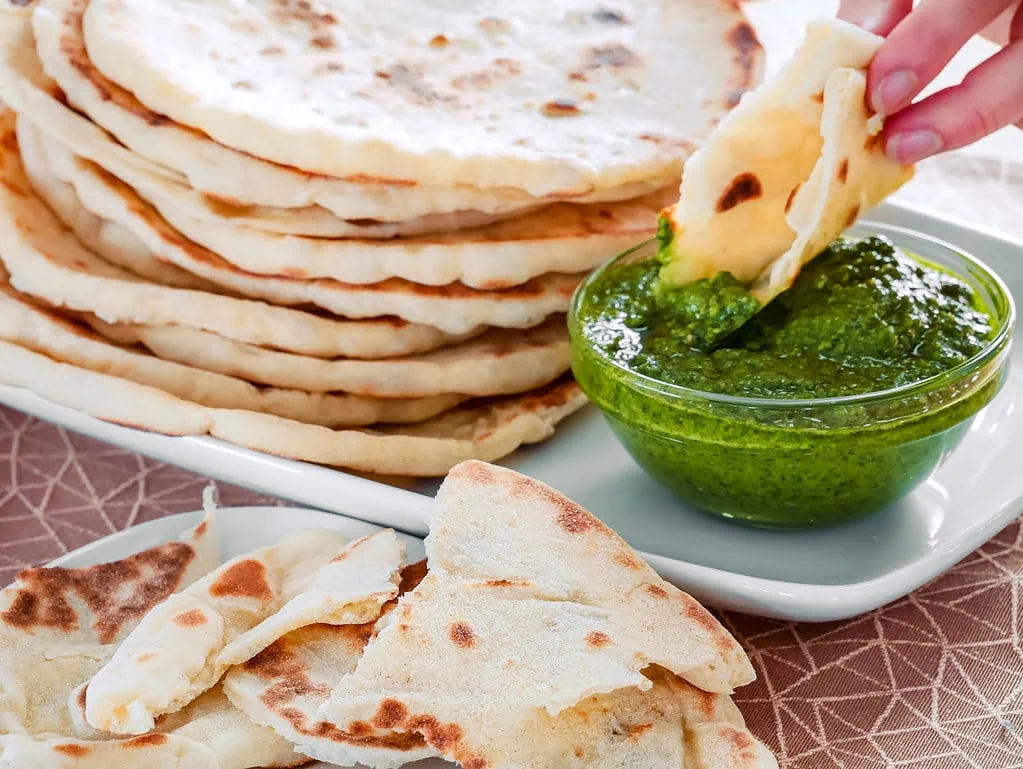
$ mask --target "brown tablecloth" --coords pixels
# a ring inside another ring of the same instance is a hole
[[[752,730],[770,745],[786,769],[854,769],[895,766],[922,769],[1023,769],[1023,528],[1018,521],[942,577],[907,598],[856,620],[822,625],[793,624],[729,613],[724,621],[748,649],[758,671],[758,681],[735,696]],[[107,534],[144,521],[197,508],[206,479],[0,408],[0,585],[8,583],[21,568],[42,563]],[[952,158],[926,168],[902,197],[918,204],[927,204],[1023,237],[1023,187],[1013,183],[1015,171],[997,163],[970,158]],[[281,504],[277,500],[221,485],[222,505]]]

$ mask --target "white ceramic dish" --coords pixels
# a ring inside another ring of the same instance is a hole
[[[327,529],[337,531],[351,539],[377,531],[379,527],[346,517],[308,509],[261,507],[223,508],[216,513],[224,560],[273,543],[293,532],[309,529]],[[115,560],[156,545],[175,540],[186,530],[198,524],[204,513],[194,512],[153,520],[95,541],[52,562],[50,566],[82,567]],[[407,547],[408,560],[413,563],[424,557],[423,543],[417,537],[401,536]],[[438,759],[430,759],[407,765],[416,769],[449,769],[454,765]],[[309,769],[326,769],[337,765],[316,762]]]
[[[980,415],[958,451],[931,479],[903,502],[865,521],[831,529],[805,532],[775,532],[745,528],[687,509],[648,478],[625,453],[595,410],[590,408],[568,420],[551,441],[513,454],[505,464],[549,483],[598,515],[645,555],[658,572],[710,605],[784,619],[818,621],[848,618],[895,600],[935,577],[998,532],[1023,510],[1023,477],[1016,458],[1023,449],[1023,356],[1017,345],[1008,382],[996,401]],[[207,438],[171,438],[110,425],[48,402],[24,390],[0,387],[0,402],[86,434],[222,480],[414,534],[424,534],[435,482],[402,489],[325,468],[266,456]],[[1023,306],[1023,245],[966,225],[888,203],[871,212],[871,219],[916,230],[948,241],[984,260],[1000,274]]]

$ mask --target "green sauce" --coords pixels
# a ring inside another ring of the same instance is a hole
[[[619,364],[657,380],[694,389],[731,395],[768,398],[821,398],[873,392],[921,381],[958,365],[982,350],[992,334],[991,320],[971,287],[956,277],[903,254],[882,238],[838,242],[810,263],[789,289],[764,309],[728,272],[679,287],[667,287],[658,282],[659,262],[653,260],[618,266],[601,273],[580,313],[589,338]]]
[[[727,272],[677,288],[659,282],[660,261],[616,262],[598,273],[578,294],[573,311],[573,370],[586,393],[604,410],[623,443],[646,469],[696,507],[763,525],[784,526],[830,523],[870,512],[905,494],[922,481],[959,441],[974,414],[991,400],[1000,385],[1004,355],[996,355],[971,378],[941,383],[895,398],[816,404],[819,399],[868,394],[929,380],[973,358],[990,344],[997,324],[972,287],[954,275],[899,251],[887,239],[837,242],[806,266],[792,287],[764,308]],[[775,405],[723,401],[707,394],[772,400]],[[785,400],[812,401],[787,407]]]

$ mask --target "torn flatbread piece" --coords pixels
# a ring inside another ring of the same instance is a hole
[[[397,596],[400,569],[405,566],[405,549],[392,530],[384,530],[355,541],[317,571],[307,588],[290,600],[277,612],[227,645],[220,655],[221,664],[229,666],[245,662],[289,632],[316,623],[341,626],[366,624],[379,618],[383,606]]]
[[[290,632],[244,663],[232,668],[224,677],[224,689],[230,700],[254,722],[270,727],[279,735],[309,754],[330,755],[346,743],[356,746],[363,763],[399,765],[438,755],[420,734],[392,734],[376,737],[360,733],[358,729],[350,734],[319,718],[319,710],[344,675],[353,671],[366,645],[373,635],[377,621],[360,625],[312,625]],[[426,574],[426,562],[422,561],[405,568],[402,573],[400,595],[414,589]],[[398,602],[392,600],[383,608],[385,617]]]
[[[725,693],[754,679],[753,667],[735,639],[698,602],[663,580],[602,522],[547,486],[512,471],[473,461],[455,467],[439,490],[426,545],[431,572],[382,623],[354,672],[342,679],[320,716],[344,731],[379,736],[394,732],[419,733],[444,756],[467,766],[488,766],[493,750],[502,756],[509,747],[497,747],[510,733],[531,734],[538,709],[553,718],[587,699],[630,688],[646,693],[654,686],[648,668],[659,665],[707,691]],[[363,760],[357,750],[343,746],[331,761]]]
[[[861,71],[841,68],[832,73],[826,84],[821,132],[824,142],[822,154],[810,177],[794,196],[787,220],[796,235],[794,242],[784,254],[768,266],[753,285],[752,292],[761,304],[767,303],[792,286],[802,267],[824,250],[857,220],[861,212],[871,208],[905,183],[913,173],[908,168],[890,161],[880,149],[880,137],[871,132],[871,121],[877,122],[866,107],[867,78]]]
[[[827,147],[838,142],[847,146],[855,140],[859,144],[857,156],[865,171],[849,177],[843,197],[854,195],[874,204],[909,179],[913,171],[888,160],[877,137],[882,121],[876,117],[868,125],[850,106],[848,85],[840,87],[832,78],[849,79],[852,73],[863,74],[883,40],[853,25],[834,19],[821,19],[809,23],[805,42],[777,75],[746,96],[687,163],[678,202],[664,212],[661,280],[676,286],[729,271],[741,284],[751,284],[792,247],[807,215],[796,210],[815,207],[805,199],[817,197],[810,188],[828,163]],[[849,208],[840,210],[843,225],[849,216]],[[822,214],[816,218],[832,220],[834,216]],[[825,112],[832,118],[825,125]]]
[[[334,532],[301,532],[272,545],[235,558],[189,588],[154,608],[117,650],[108,664],[92,679],[87,690],[86,719],[93,728],[115,734],[142,734],[153,729],[158,716],[175,712],[215,685],[229,666],[220,655],[236,640],[290,605],[283,629],[318,620],[306,611],[312,606],[332,617],[345,618],[345,607],[367,601],[379,607],[387,598],[378,602],[374,596],[343,594],[347,604],[339,606],[316,579],[321,568],[328,568],[336,578],[348,581],[330,562],[344,552],[345,539]],[[400,542],[392,551],[392,573],[397,575],[404,554]],[[270,624],[256,634],[261,644],[276,640],[266,634]],[[365,608],[356,608],[349,616],[358,621],[365,615]],[[394,533],[381,531],[382,539]]]
[[[209,515],[198,526],[186,532],[179,541],[166,543],[114,562],[79,568],[54,567],[26,569],[0,595],[0,735],[19,735],[35,739],[76,734],[66,705],[74,689],[88,680],[107,662],[118,642],[129,634],[151,608],[193,583],[220,564],[220,548],[213,518]]]

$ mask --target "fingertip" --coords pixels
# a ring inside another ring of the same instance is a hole
[[[910,165],[942,152],[945,148],[945,142],[942,136],[934,130],[928,129],[916,129],[897,132],[888,137],[885,145],[886,153],[890,159],[901,164]]]

